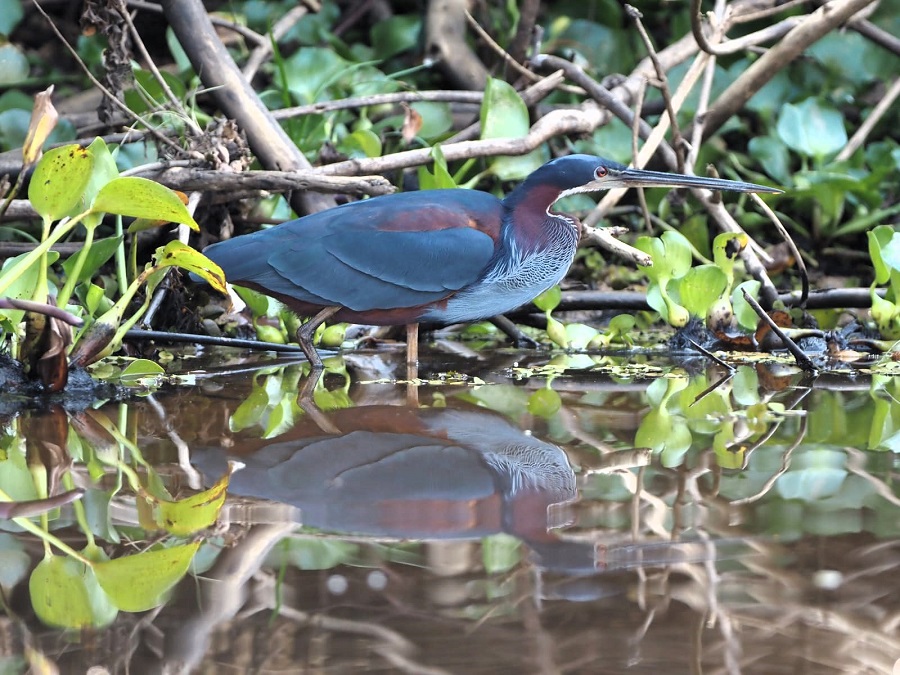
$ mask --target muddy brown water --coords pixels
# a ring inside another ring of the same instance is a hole
[[[169,370],[194,373],[186,381],[155,387],[130,401],[67,414],[59,408],[7,418],[0,467],[0,489],[26,500],[35,484],[86,489],[83,523],[72,505],[49,512],[48,530],[79,551],[87,528],[110,558],[160,547],[200,543],[190,571],[148,611],[112,610],[76,630],[46,625],[34,608],[33,568],[45,554],[43,542],[11,521],[0,522],[1,581],[6,599],[0,662],[10,674],[51,664],[63,672],[370,673],[900,673],[900,385],[862,373],[810,380],[792,368],[744,365],[731,377],[701,361],[684,368],[650,356],[559,358],[511,351],[486,358],[423,353],[417,385],[407,384],[400,352],[351,354],[298,404],[306,380],[302,366],[260,355],[220,354],[175,362]],[[153,531],[127,478],[127,468],[164,486],[176,500],[213,486],[232,461],[239,462],[216,524],[189,535]]]

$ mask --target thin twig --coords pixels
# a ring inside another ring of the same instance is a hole
[[[688,338],[688,341],[699,351],[704,355],[733,374],[736,370],[736,367],[726,362],[704,347],[692,339]],[[705,393],[697,397],[692,405],[700,400]],[[717,387],[721,385],[721,381],[715,383],[714,387]]]
[[[704,137],[708,137],[720,129],[722,125],[742,108],[750,98],[789,63],[798,57],[813,43],[866,7],[872,4],[875,0],[832,0],[808,16],[786,35],[783,39],[754,62],[734,80],[711,108],[705,121]]]
[[[804,308],[809,295],[810,283],[807,268],[798,248],[789,233],[780,220],[775,212],[755,193],[750,193],[751,198],[762,210],[767,215],[778,231],[789,248],[796,262],[801,280],[801,291],[800,300],[797,306]]]
[[[632,157],[637,158],[639,155],[639,143],[638,145],[639,133],[640,111],[642,110],[648,82],[645,78],[637,94],[634,107],[635,111],[634,121],[632,125]],[[640,206],[645,220],[649,229],[651,222],[651,216],[644,189],[638,188],[637,193]]]
[[[649,57],[653,65],[658,79],[660,83],[659,88],[663,96],[672,131],[672,145],[675,151],[677,163],[676,170],[680,173],[684,173],[685,169],[684,152],[684,140],[681,134],[676,115],[666,73],[659,59],[650,37],[641,21],[642,13],[634,7],[626,4],[625,8],[628,15],[634,22],[643,41]]]
[[[626,260],[645,267],[652,266],[652,258],[647,254],[615,238],[610,230],[614,231],[620,228],[601,228],[583,225],[581,241],[586,244],[594,244]]]
[[[269,38],[260,43],[251,53],[246,62],[242,71],[245,78],[249,81],[253,78],[264,61],[272,54],[274,49],[273,45],[278,43],[290,30],[297,23],[308,13],[308,8],[301,4],[297,4],[282,16],[272,27]]]
[[[543,54],[539,54],[531,60],[535,67],[544,67],[561,70],[565,73],[567,78],[584,88],[588,95],[629,127],[633,125],[635,115],[627,105],[611,91],[592,78],[578,65],[559,57]],[[658,143],[660,154],[667,165],[673,168],[678,165],[675,152],[668,143],[661,139]],[[641,118],[638,122],[640,136],[646,140],[650,139],[653,128]]]
[[[757,314],[771,329],[782,341],[788,350],[794,357],[800,367],[804,370],[813,374],[819,372],[808,355],[788,336],[781,329],[768,315],[754,298],[744,289],[741,290],[744,298]]]
[[[887,112],[900,95],[900,77],[896,77],[884,95],[878,102],[867,117],[842,150],[836,156],[835,161],[846,161],[852,156],[854,152],[862,146],[874,127]]]
[[[116,107],[130,119],[140,121],[157,140],[173,148],[180,154],[186,152],[178,144],[157,130],[145,119],[140,115],[131,110],[97,79],[74,49],[41,6],[37,0],[32,0],[32,4],[47,22],[53,32],[69,52],[90,80],[112,103]]]
[[[196,135],[200,135],[202,131],[195,121],[184,108],[181,101],[177,98],[150,55],[137,29],[132,20],[131,15],[126,6],[124,0],[117,0],[114,4],[114,8],[126,23],[133,40],[151,73],[174,108],[186,124]]]
[[[722,52],[718,46],[713,46],[708,40],[703,28],[701,10],[702,0],[691,0],[690,9],[689,9],[692,33],[700,49],[711,56],[721,56],[727,54],[727,52]]]
[[[54,305],[10,297],[0,298],[0,309],[13,310],[19,310],[41,314],[54,318],[72,326],[79,327],[84,324],[82,319]]]
[[[533,82],[540,78],[540,76],[521,65],[501,46],[493,39],[471,14],[468,10],[465,10],[465,17],[470,26],[483,41],[502,59],[504,63],[512,68],[521,76]]]
[[[710,58],[708,54],[701,52],[696,55],[695,59],[682,80],[672,98],[673,109],[678,110],[683,105],[685,100],[703,71],[706,61]],[[669,116],[663,116],[656,125],[647,139],[638,156],[633,160],[634,166],[645,166],[655,152],[664,142],[665,133],[668,129],[670,120]],[[624,188],[617,188],[608,191],[600,201],[597,206],[585,219],[585,224],[594,225],[618,202],[628,190]],[[674,167],[677,163],[675,152],[670,149],[672,153],[670,166]],[[709,191],[702,191],[692,190],[696,193],[709,194]]]
[[[702,142],[702,134],[704,126],[705,115],[708,108],[714,80],[716,63],[716,57],[711,57],[706,64],[701,85],[699,100],[695,116],[695,123],[692,131],[686,164],[689,166],[694,167],[697,161]]]
[[[743,498],[734,500],[729,503],[730,507],[748,504],[755,502],[765,496],[778,480],[790,467],[790,462],[792,453],[806,436],[808,425],[808,416],[805,415],[800,418],[800,427],[793,442],[784,452],[782,458],[782,464],[779,470],[767,479],[762,487],[756,494]],[[768,440],[774,432],[780,424],[780,421],[773,424],[772,434],[766,434]]]

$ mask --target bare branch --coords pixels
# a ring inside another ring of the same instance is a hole
[[[738,112],[756,92],[760,89],[788,63],[799,56],[812,44],[843,23],[876,0],[833,0],[818,9],[807,17],[784,37],[781,41],[748,67],[726,90],[711,107],[706,119],[705,138],[713,134],[732,116]]]
[[[226,115],[234,119],[246,133],[251,148],[263,165],[271,169],[286,171],[310,169],[311,164],[269,112],[242,74],[216,34],[205,8],[200,0],[160,0],[168,21],[205,85],[209,88]],[[332,199],[313,192],[298,192],[290,199],[297,212],[314,212],[335,205]]]

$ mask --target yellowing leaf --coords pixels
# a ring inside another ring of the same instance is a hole
[[[199,227],[190,214],[182,201],[174,191],[156,182],[138,177],[117,177],[101,188],[93,202],[92,209],[97,212],[103,212],[133,217],[159,220],[164,219],[172,222],[185,224],[199,232]]]
[[[222,293],[226,293],[225,278],[224,272],[218,265],[201,253],[177,240],[173,240],[157,252],[157,265],[161,267],[174,266],[184,269],[201,277],[215,289]]]
[[[230,461],[228,471],[209,489],[182,500],[172,501],[160,499],[153,501],[149,496],[145,497],[150,503],[153,522],[158,527],[178,536],[186,536],[214,525],[225,500],[227,490],[232,472],[242,465]]]

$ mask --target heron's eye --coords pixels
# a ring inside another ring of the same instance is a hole
[[[595,177],[599,179],[604,177],[607,176],[608,172],[607,168],[602,166],[601,166],[595,169]]]

